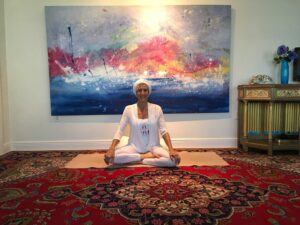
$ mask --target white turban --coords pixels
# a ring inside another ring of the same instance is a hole
[[[136,90],[138,86],[138,85],[142,84],[146,84],[148,86],[149,94],[150,96],[151,92],[151,86],[150,82],[144,79],[140,79],[136,81],[133,86],[133,92],[136,96]]]

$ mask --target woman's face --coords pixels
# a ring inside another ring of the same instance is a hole
[[[149,90],[147,85],[142,83],[138,85],[136,89],[136,95],[138,99],[138,101],[143,102],[148,101],[149,94]]]

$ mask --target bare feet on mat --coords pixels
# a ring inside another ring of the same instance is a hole
[[[150,152],[146,152],[148,153],[141,154],[141,161],[147,158],[159,158],[159,157]]]

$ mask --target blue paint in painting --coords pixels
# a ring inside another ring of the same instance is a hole
[[[136,103],[136,98],[132,91],[132,84],[139,78],[135,76],[131,76],[124,78],[116,77],[108,79],[106,76],[92,76],[71,75],[67,76],[59,76],[50,80],[51,96],[51,103],[52,115],[88,115],[107,114],[120,114],[126,105]],[[199,112],[203,113],[214,112],[228,112],[229,108],[228,95],[228,82],[219,83],[213,80],[209,80],[206,82],[182,82],[174,78],[154,78],[148,79],[151,83],[153,88],[149,101],[160,105],[165,113],[192,113]]]

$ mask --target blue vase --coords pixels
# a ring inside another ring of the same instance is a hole
[[[288,84],[289,78],[289,65],[288,61],[284,60],[282,60],[281,63],[281,84]]]

